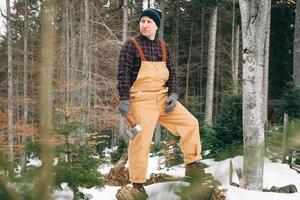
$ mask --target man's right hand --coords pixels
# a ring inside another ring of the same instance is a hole
[[[118,108],[120,113],[123,117],[126,116],[129,110],[130,105],[130,101],[128,100],[121,100],[119,103]]]

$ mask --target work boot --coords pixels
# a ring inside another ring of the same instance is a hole
[[[204,169],[206,166],[202,163],[195,161],[195,162],[187,164],[186,163],[185,175],[185,179],[189,184],[189,186],[182,189],[181,193],[177,195],[181,197],[181,200],[208,200],[212,199],[212,195],[215,183],[214,179],[211,174],[207,173],[205,173]]]
[[[133,188],[137,189],[140,193],[142,195],[139,195],[138,199],[141,200],[147,199],[148,197],[148,196],[144,187],[144,184],[142,183],[132,183],[133,187]]]
[[[199,179],[204,178],[205,174],[203,167],[196,161],[188,164],[186,164],[185,175],[187,177],[194,179]]]

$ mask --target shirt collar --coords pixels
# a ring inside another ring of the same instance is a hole
[[[142,39],[141,40],[152,42],[158,42],[159,40],[157,36],[156,35],[154,40],[150,40],[150,39],[140,34],[137,36]]]

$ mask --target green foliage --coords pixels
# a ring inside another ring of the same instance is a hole
[[[242,95],[239,93],[235,93],[229,92],[225,94],[225,95],[220,105],[220,109],[219,114],[217,117],[217,121],[213,128],[214,129],[213,133],[213,137],[211,142],[211,154],[216,156],[218,160],[218,158],[223,159],[237,155],[242,153],[243,138],[242,117]]]
[[[282,117],[284,112],[288,113],[289,119],[300,119],[300,88],[297,88],[293,82],[288,82],[284,88],[282,97],[281,114]]]
[[[162,145],[162,153],[166,158],[166,167],[169,167],[180,164],[183,162],[183,157],[182,153],[178,144],[180,139],[181,138],[170,133],[169,133],[167,134],[166,135],[166,140]]]
[[[161,156],[161,151],[164,145],[162,144],[164,143],[161,143],[157,144],[153,144],[153,145],[150,150],[150,151],[153,155],[157,155]]]
[[[82,123],[74,122],[70,122],[68,123],[63,124],[59,125],[56,125],[54,128],[54,130],[57,134],[66,136],[72,133],[77,129],[84,126]]]
[[[99,164],[99,159],[93,157],[87,152],[80,152],[73,158],[72,162],[67,162],[61,159],[54,168],[55,175],[54,178],[54,188],[61,189],[61,183],[68,183],[68,185],[72,190],[74,194],[74,199],[88,199],[88,196],[86,196],[81,192],[79,191],[78,187],[83,187],[90,188],[94,186],[99,187],[103,187],[103,182],[100,178],[100,174],[97,170]]]
[[[40,144],[36,142],[32,141],[28,141],[25,146],[25,151],[27,156],[39,157],[38,156],[40,155],[41,149]]]
[[[128,145],[124,138],[123,137],[119,137],[116,143],[117,149],[118,150],[113,151],[111,154],[111,163],[115,164],[120,158],[127,150]]]
[[[36,178],[35,174],[37,173],[37,168],[32,166],[27,167],[21,172],[23,173],[18,173],[15,171],[16,167],[13,163],[8,162],[1,157],[1,154],[0,156],[0,172],[1,170],[0,177],[0,199],[11,200],[17,199],[28,200],[37,200],[35,193],[33,190],[36,182],[35,178]]]
[[[287,81],[292,80],[293,66],[293,51],[294,33],[295,11],[295,5],[291,4],[287,5],[274,5],[275,3],[273,2],[271,13],[271,21],[270,44],[270,57],[269,72],[270,70],[269,93],[270,99],[279,99],[282,93],[282,91]]]
[[[97,131],[98,135],[98,137],[92,139],[96,142],[96,148],[95,146],[97,153],[101,155],[103,152],[105,148],[110,146],[110,143],[112,139],[112,130],[110,129],[106,129],[108,130],[101,130]]]

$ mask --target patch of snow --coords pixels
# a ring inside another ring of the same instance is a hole
[[[40,159],[36,158],[29,158],[29,161],[28,159],[29,163],[27,163],[27,166],[31,166],[40,167],[42,166],[42,161]]]

